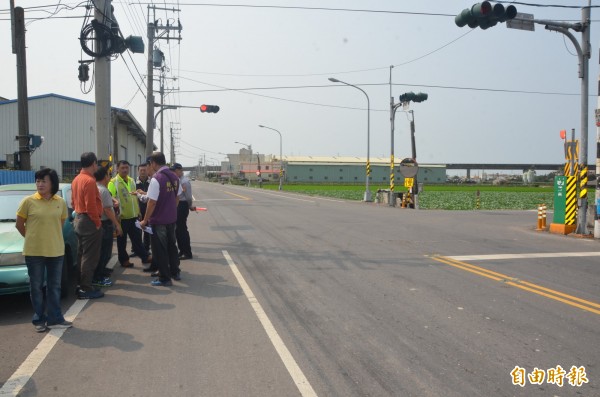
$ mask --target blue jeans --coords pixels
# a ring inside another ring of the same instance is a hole
[[[25,259],[30,279],[30,295],[34,313],[32,321],[33,325],[46,324],[55,324],[63,322],[64,320],[60,305],[61,286],[62,268],[64,256],[54,257],[32,256],[25,256]],[[46,296],[44,296],[44,275],[46,275]]]

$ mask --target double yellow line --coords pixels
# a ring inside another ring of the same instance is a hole
[[[454,267],[463,270],[506,284],[547,298],[555,300],[580,309],[600,315],[600,304],[573,296],[535,284],[512,277],[464,262],[447,257],[441,256],[431,256],[431,259]]]

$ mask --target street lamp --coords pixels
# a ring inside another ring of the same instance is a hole
[[[359,90],[364,93],[367,99],[367,152],[366,173],[366,177],[364,199],[365,202],[371,202],[372,200],[371,193],[369,185],[370,171],[370,102],[369,97],[366,92],[362,89],[355,85],[344,82],[335,78],[330,77],[329,80],[331,82],[344,84],[355,88]]]
[[[267,126],[261,125],[259,125],[260,128],[264,128],[272,130],[278,133],[279,134],[280,142],[280,149],[279,153],[280,165],[279,188],[280,192],[282,189],[284,173],[282,174],[283,169],[282,150],[282,134],[277,130],[273,128]]]
[[[236,141],[233,143],[239,144],[245,146],[249,152],[250,158],[250,167],[252,163],[252,148],[250,144],[243,143],[243,142]],[[241,154],[240,152],[239,158],[238,171],[240,174],[241,176],[242,170],[242,161]],[[250,181],[249,178],[248,181]],[[245,176],[245,171],[244,174]]]

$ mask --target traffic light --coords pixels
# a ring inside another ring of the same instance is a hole
[[[219,112],[220,109],[219,106],[213,105],[206,105],[204,104],[200,106],[200,109],[202,113],[215,113]]]
[[[514,5],[505,6],[499,3],[493,4],[488,1],[482,1],[484,2],[474,4],[471,8],[464,9],[462,12],[455,17],[455,22],[458,27],[463,27],[467,25],[471,28],[479,27],[484,30],[495,25],[499,22],[503,22],[516,18],[517,10]]]
[[[422,102],[428,99],[428,94],[424,93],[420,93],[408,92],[409,93],[401,94],[399,98],[401,103],[406,103],[411,101],[414,102]]]
[[[31,134],[30,136],[31,142],[29,146],[30,150],[34,150],[40,147],[44,141],[44,137],[42,136],[35,135]]]

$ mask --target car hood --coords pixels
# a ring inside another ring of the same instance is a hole
[[[2,222],[0,225],[0,254],[9,253],[13,253],[22,252],[23,249],[24,239],[15,227],[15,222]]]

